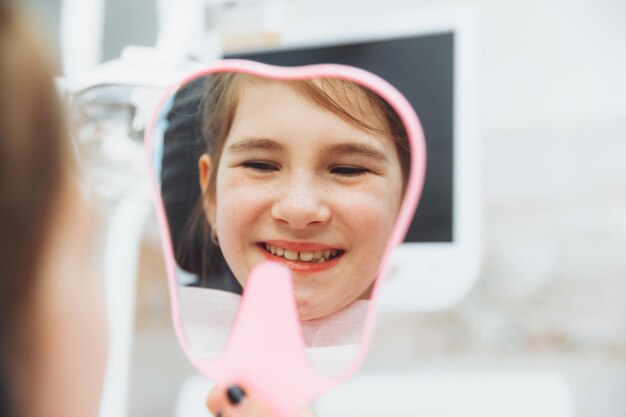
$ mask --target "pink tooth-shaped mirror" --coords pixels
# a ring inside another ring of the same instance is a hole
[[[220,384],[240,383],[260,394],[277,417],[292,417],[318,395],[350,377],[364,360],[372,335],[378,296],[386,277],[392,251],[404,239],[423,188],[426,158],[425,139],[418,119],[408,101],[384,79],[358,68],[329,64],[300,67],[276,67],[243,60],[222,60],[191,75],[167,92],[159,105],[145,139],[168,276],[173,321],[177,337],[188,358],[203,374]]]

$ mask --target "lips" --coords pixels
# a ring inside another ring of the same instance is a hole
[[[267,259],[287,264],[292,270],[299,271],[316,271],[329,268],[337,263],[337,262],[345,252],[345,250],[324,244],[282,241],[268,241],[264,242],[259,242],[257,245]]]

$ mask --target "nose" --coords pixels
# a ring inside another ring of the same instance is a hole
[[[331,211],[328,205],[324,201],[323,195],[324,191],[312,181],[306,181],[301,178],[295,179],[288,186],[284,188],[272,206],[271,211],[271,216],[280,223],[288,226],[293,229],[304,229],[311,226],[324,224],[330,220],[331,216]]]

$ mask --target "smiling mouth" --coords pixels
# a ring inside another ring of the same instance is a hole
[[[329,249],[309,251],[296,251],[287,249],[267,243],[261,243],[257,244],[260,248],[269,254],[294,262],[301,262],[311,264],[322,264],[336,259],[343,255],[346,251],[338,249]]]

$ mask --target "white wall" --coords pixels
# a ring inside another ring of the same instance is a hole
[[[508,307],[526,310],[525,324],[563,335],[579,347],[626,346],[626,298],[619,295],[626,294],[626,260],[622,255],[626,246],[626,172],[622,161],[626,151],[626,24],[626,3],[618,1],[556,1],[483,1],[483,67],[482,71],[485,223],[486,252],[483,291]]]

